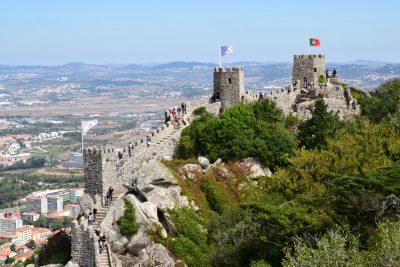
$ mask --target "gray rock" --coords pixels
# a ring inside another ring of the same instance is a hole
[[[130,239],[129,243],[126,246],[126,251],[136,256],[138,256],[140,251],[145,248],[152,245],[154,243],[152,239],[147,233],[147,229],[143,224],[139,229],[138,233]]]
[[[164,160],[168,161],[172,160],[172,157],[168,156],[164,156],[163,159]]]
[[[199,165],[200,163],[201,168],[206,169],[209,167],[210,163],[208,159],[204,157],[200,156],[198,158]]]
[[[83,213],[87,216],[88,216],[89,212],[91,212],[93,210],[94,204],[93,199],[88,194],[84,193],[80,200],[80,206]]]
[[[220,158],[218,158],[214,163],[209,165],[208,169],[212,169],[216,167],[217,166],[222,164],[222,159]]]
[[[188,164],[184,165],[181,169],[187,172],[192,172],[197,171],[201,172],[202,170],[201,166],[196,164]]]
[[[64,266],[67,267],[79,267],[79,265],[74,263],[71,261],[70,261]]]
[[[151,185],[167,187],[173,185],[177,185],[177,181],[173,174],[169,170],[169,169],[157,160],[152,160],[147,164],[145,164],[140,170],[139,176],[136,182],[138,189],[141,190]]]
[[[160,236],[167,237],[167,233],[163,226],[158,220],[158,218],[156,219],[151,218],[147,217],[140,207],[141,203],[137,200],[135,196],[129,193],[126,197],[133,205],[135,209],[135,215],[137,222],[144,225],[153,232],[159,232]]]
[[[271,177],[272,173],[269,169],[269,168],[263,166],[260,162],[253,158],[246,158],[245,157],[244,162],[251,169],[252,173],[249,178],[253,178],[261,176],[266,176]]]
[[[142,211],[147,217],[147,218],[151,218],[157,220],[158,220],[157,210],[157,206],[151,202],[149,201],[145,201],[147,202],[140,203],[139,206]]]
[[[160,267],[175,267],[177,262],[174,259],[171,255],[171,254],[163,245],[159,244],[155,244],[151,246],[144,249],[140,251],[138,258],[138,263],[134,266],[139,267],[151,267],[155,266]]]

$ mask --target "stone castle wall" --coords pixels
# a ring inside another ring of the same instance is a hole
[[[98,238],[88,226],[86,221],[82,220],[79,224],[77,221],[72,222],[71,227],[71,251],[72,261],[80,266],[91,267],[99,267],[100,265],[99,259],[98,242]]]
[[[311,83],[316,84],[318,83],[318,79],[320,75],[326,77],[326,72],[325,55],[294,55],[293,67],[292,78],[292,83],[294,84],[300,82],[301,86],[306,86]]]
[[[84,161],[84,170],[85,190],[94,200],[96,195],[100,196],[103,202],[109,187],[113,187],[115,191],[119,191],[124,183],[127,183],[135,177],[135,173],[141,165],[151,159],[159,159],[167,157],[171,157],[177,153],[176,149],[182,129],[176,129],[170,122],[149,133],[152,143],[149,148],[145,139],[135,140],[131,141],[131,149],[128,148],[129,140],[124,147],[118,148],[111,147],[93,148],[84,149],[83,153]],[[203,106],[210,112],[218,115],[220,107],[220,102],[210,104],[205,102],[197,102],[187,104],[187,114],[184,119],[188,124],[193,118],[192,112],[197,108]],[[122,159],[119,159],[118,153],[122,154]]]
[[[244,73],[243,68],[237,67],[239,68],[225,68],[227,69],[219,68],[215,68],[214,73],[214,95],[219,95],[221,100],[221,106],[223,110],[241,101],[244,94]]]

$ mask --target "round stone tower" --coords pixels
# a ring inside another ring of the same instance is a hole
[[[243,100],[245,94],[244,91],[244,72],[242,67],[237,67],[235,68],[226,68],[226,70],[223,68],[215,68],[214,73],[214,97],[221,100],[221,108],[225,109]]]
[[[299,83],[302,87],[306,87],[307,85],[312,83],[317,84],[320,76],[326,77],[326,70],[325,55],[317,54],[319,55],[294,55],[292,78],[293,85]]]

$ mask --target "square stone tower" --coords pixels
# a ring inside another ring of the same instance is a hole
[[[302,87],[306,87],[307,85],[312,83],[317,84],[320,76],[326,77],[326,70],[325,55],[317,54],[319,55],[294,55],[292,78],[293,85],[294,84],[299,81]]]
[[[223,68],[215,68],[214,73],[214,96],[220,99],[221,103],[221,108],[225,109],[236,104],[241,101],[245,94],[244,89],[244,72],[242,67],[237,67],[235,68],[226,68],[226,70]]]

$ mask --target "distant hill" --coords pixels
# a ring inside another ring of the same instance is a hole
[[[173,62],[162,64],[157,65],[151,68],[160,69],[174,69],[179,68],[192,69],[197,67],[197,68],[201,67],[206,68],[211,68],[217,66],[214,64],[210,63],[192,62],[177,61]]]

